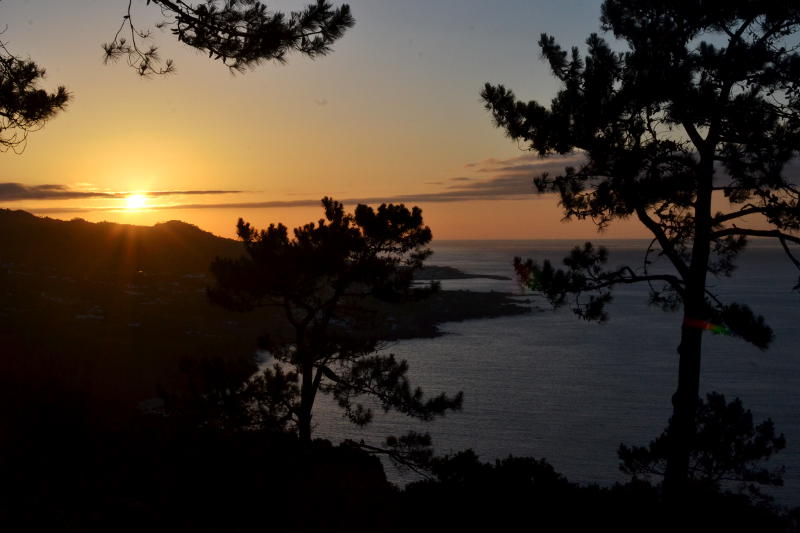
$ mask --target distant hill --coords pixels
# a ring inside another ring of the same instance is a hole
[[[39,217],[24,211],[0,209],[0,264],[12,264],[21,269],[101,279],[109,278],[116,279],[129,277],[141,271],[147,274],[204,274],[215,257],[237,257],[243,253],[243,245],[235,240],[218,237],[193,225],[178,221],[171,221],[148,227],[105,222],[93,223],[80,219],[65,221]]]
[[[239,313],[211,305],[206,293],[208,267],[215,257],[239,257],[245,249],[241,242],[217,237],[190,224],[174,221],[147,227],[108,223],[92,223],[82,220],[63,221],[37,217],[25,211],[0,210],[0,464],[4,434],[15,420],[38,422],[45,415],[62,419],[50,406],[70,406],[89,424],[116,424],[128,414],[139,412],[137,405],[161,394],[194,394],[221,371],[255,370],[253,358],[261,334],[282,335],[292,334],[281,307],[268,306],[249,313]],[[529,313],[531,307],[504,293],[442,290],[423,300],[401,303],[365,302],[375,319],[374,337],[387,340],[437,336],[441,322]],[[451,269],[433,269],[427,273],[441,277],[461,275]],[[49,406],[43,411],[31,410],[38,405]]]

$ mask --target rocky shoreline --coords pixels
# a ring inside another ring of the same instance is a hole
[[[478,274],[466,273],[456,268],[448,266],[431,265],[424,267],[415,273],[414,279],[418,281],[422,281],[468,279],[487,279],[505,281],[512,279],[506,276],[482,274]]]
[[[376,311],[385,314],[388,329],[379,330],[378,336],[387,340],[393,340],[417,338],[430,338],[442,335],[439,326],[447,322],[458,322],[474,319],[484,319],[525,314],[531,311],[530,301],[510,293],[498,292],[478,292],[463,290],[440,290],[421,300],[399,304],[376,304]]]

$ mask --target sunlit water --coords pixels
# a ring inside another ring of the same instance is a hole
[[[608,324],[583,323],[568,308],[553,312],[544,300],[533,299],[533,312],[527,315],[444,324],[441,338],[399,341],[387,349],[410,362],[410,376],[429,393],[464,391],[464,410],[430,423],[422,423],[394,414],[379,413],[371,426],[361,431],[343,419],[333,402],[321,400],[315,416],[316,435],[338,441],[347,438],[376,442],[411,429],[430,431],[438,454],[473,448],[485,461],[512,455],[545,458],[572,481],[606,484],[625,479],[618,469],[617,450],[620,444],[645,444],[663,430],[670,414],[670,398],[676,386],[680,316],[647,306],[646,286],[628,286],[616,290]],[[719,391],[729,398],[740,397],[758,420],[770,416],[788,441],[788,448],[777,455],[774,464],[787,466],[785,487],[775,493],[784,504],[800,505],[800,359],[796,348],[800,343],[797,327],[800,296],[791,290],[799,276],[779,249],[771,246],[750,248],[741,258],[733,279],[714,280],[717,292],[728,300],[746,303],[766,317],[777,338],[766,353],[738,339],[707,334],[704,339],[701,391]],[[466,272],[512,276],[511,261],[514,256],[560,259],[576,243],[563,241],[436,242],[430,264],[454,266]],[[609,240],[610,265],[641,265],[645,242]],[[475,280],[444,281],[444,288],[522,292],[513,281]],[[401,483],[412,478],[388,469],[391,479]]]

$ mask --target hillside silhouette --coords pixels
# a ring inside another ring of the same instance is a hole
[[[148,227],[80,220],[64,221],[38,217],[24,211],[0,210],[0,342],[4,348],[0,362],[0,386],[5,392],[5,407],[12,410],[47,391],[64,390],[66,394],[91,395],[90,404],[105,411],[91,415],[95,419],[118,419],[121,410],[137,410],[137,405],[165,391],[180,394],[195,386],[204,361],[221,360],[242,374],[253,371],[258,339],[269,325],[288,327],[278,308],[267,308],[258,313],[244,314],[211,306],[206,295],[209,266],[216,257],[238,257],[245,251],[242,242],[219,237],[190,224],[173,220]],[[506,294],[459,291],[440,291],[429,298],[404,304],[372,302],[374,316],[377,329],[369,333],[386,340],[436,336],[441,322],[515,314],[530,310]]]
[[[237,241],[216,236],[191,224],[174,220],[148,227],[106,222],[93,223],[80,219],[65,221],[39,217],[24,211],[1,209],[0,214],[0,263],[14,265],[25,270],[56,273],[96,279],[127,278],[141,273],[172,275],[201,274],[207,272],[209,263],[216,257],[238,257],[242,252],[242,245]]]

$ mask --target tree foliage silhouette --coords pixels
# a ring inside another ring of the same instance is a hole
[[[59,86],[54,92],[49,92],[38,86],[45,76],[45,70],[29,59],[23,59],[12,54],[7,47],[6,43],[0,42],[0,151],[14,150],[19,151],[23,150],[29,133],[42,127],[44,123],[65,107],[69,99],[69,94],[63,86]]]
[[[431,241],[431,231],[423,222],[420,208],[407,209],[404,205],[383,204],[377,210],[359,204],[353,214],[346,213],[341,203],[325,197],[322,202],[326,218],[295,229],[293,238],[282,223],[259,231],[240,219],[237,226],[247,254],[239,260],[218,259],[211,266],[215,284],[208,289],[212,301],[225,307],[245,311],[261,306],[278,306],[284,310],[288,331],[273,323],[259,344],[276,359],[276,364],[261,375],[261,388],[268,393],[266,401],[274,406],[275,415],[294,425],[303,441],[311,440],[313,406],[318,393],[332,395],[352,422],[362,426],[369,423],[374,413],[360,401],[362,397],[372,397],[386,411],[393,409],[425,421],[461,406],[462,394],[425,398],[420,388],[412,388],[407,377],[408,365],[390,354],[377,353],[378,341],[370,332],[378,319],[365,305],[366,298],[399,299],[413,297],[412,276],[431,252],[425,247]],[[397,449],[425,443],[416,434],[404,439],[390,441],[388,447]]]
[[[173,34],[181,42],[209,54],[211,58],[221,61],[233,70],[242,71],[269,60],[285,63],[289,53],[295,52],[314,58],[328,54],[333,45],[355,23],[347,3],[335,9],[327,0],[318,0],[301,11],[288,14],[268,11],[266,4],[253,0],[210,0],[196,3],[166,0],[146,0],[161,9],[164,19],[157,27],[170,27]],[[39,129],[60,110],[64,109],[70,95],[62,85],[51,93],[39,88],[39,84],[46,72],[34,62],[13,55],[4,42],[0,41],[0,150],[23,149],[29,132]],[[132,10],[132,0],[129,0],[126,13],[112,41],[103,45],[106,62],[125,57],[129,65],[143,76],[174,72],[173,60],[162,61],[156,46],[143,44],[152,37],[150,30],[141,30],[135,25]]]
[[[328,0],[318,0],[300,11],[287,14],[269,11],[266,5],[257,0],[207,0],[203,2],[191,2],[164,0],[147,0],[148,5],[152,3],[161,10],[164,20],[157,25],[158,29],[168,27],[180,42],[207,53],[211,58],[221,61],[233,70],[242,71],[266,61],[285,62],[288,54],[294,52],[313,58],[328,54],[332,49],[332,45],[355,23],[347,3],[335,9]],[[103,45],[107,61],[126,57],[128,64],[141,75],[172,73],[175,67],[171,59],[162,62],[156,45],[143,45],[151,36],[151,30],[140,30],[135,24],[132,9],[132,0],[129,0],[127,11],[112,41]]]
[[[785,171],[800,147],[800,56],[798,52],[799,6],[791,2],[624,0],[606,0],[602,6],[602,27],[628,46],[627,51],[617,52],[595,33],[587,39],[588,54],[582,58],[577,48],[568,53],[544,33],[539,42],[542,54],[563,86],[548,108],[534,102],[523,103],[502,85],[485,85],[482,96],[497,125],[513,139],[525,142],[542,156],[576,151],[586,157],[578,168],[568,167],[561,176],[542,175],[534,180],[539,192],[557,192],[566,219],[592,219],[601,230],[616,220],[636,218],[654,235],[640,270],[629,266],[614,270],[606,269],[607,253],[588,244],[564,260],[565,268],[515,259],[519,278],[558,305],[574,294],[575,311],[586,320],[605,320],[604,308],[615,285],[644,282],[651,284],[651,302],[667,309],[683,308],[678,387],[673,399],[674,410],[669,430],[670,446],[664,488],[674,496],[687,479],[699,389],[703,329],[725,329],[763,349],[769,345],[773,331],[745,305],[723,303],[707,289],[707,276],[730,276],[749,237],[775,239],[795,266],[800,267],[791,247],[800,243],[800,188]],[[651,267],[660,258],[667,268],[655,273]]]
[[[759,493],[757,485],[783,485],[783,469],[766,469],[761,463],[786,447],[786,440],[783,434],[777,435],[772,420],[768,419],[754,426],[752,413],[744,408],[738,397],[729,403],[721,393],[709,393],[706,400],[699,403],[695,419],[696,431],[691,448],[689,475],[690,480],[718,491],[723,483],[737,483],[755,493]],[[620,469],[634,478],[645,478],[664,475],[669,448],[669,439],[666,431],[646,447],[621,445],[618,453],[621,460]]]

